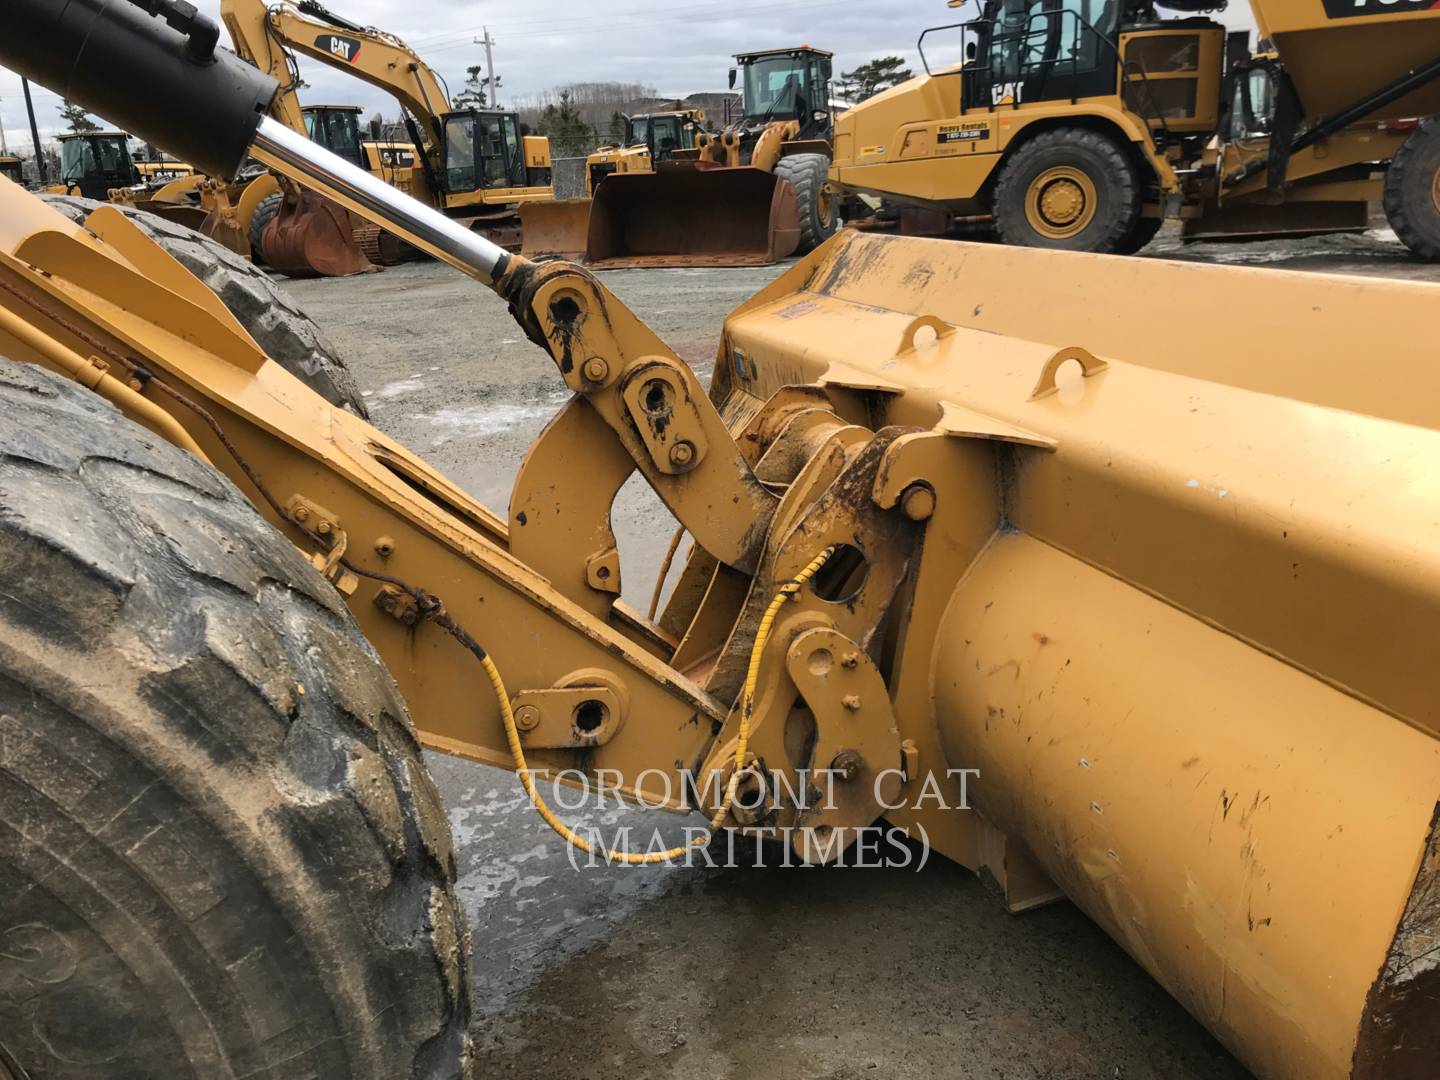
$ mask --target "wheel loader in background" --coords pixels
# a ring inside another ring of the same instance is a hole
[[[826,181],[833,117],[831,105],[831,53],[803,46],[736,55],[739,70],[743,72],[743,116],[719,133],[695,132],[695,149],[678,149],[652,170],[617,171],[592,189],[593,200],[572,200],[522,211],[530,236],[524,250],[527,255],[564,255],[597,269],[646,266],[757,265],[811,250],[833,232],[838,218]],[[729,73],[733,88],[738,70]]]
[[[1399,238],[1419,256],[1440,258],[1440,129],[1432,118],[1440,106],[1440,8],[1420,2],[1369,3],[1364,0],[1250,0],[1261,34],[1274,42],[1275,56],[1248,59],[1224,71],[1226,29],[1202,14],[1158,21],[1156,5],[1185,13],[1215,8],[1203,0],[1085,0],[1061,8],[1040,0],[985,0],[979,19],[922,33],[920,46],[935,31],[958,31],[967,60],[896,87],[849,110],[837,125],[831,181],[839,191],[971,218],[989,217],[1007,244],[1130,254],[1146,245],[1167,217],[1180,217],[1187,238],[1238,238],[1364,229],[1371,204],[1381,203]]]
[[[603,179],[616,173],[650,172],[658,162],[676,159],[697,148],[697,139],[703,137],[705,116],[703,108],[625,116],[622,140],[618,145],[602,146],[586,158],[584,179],[586,195],[593,198],[595,189]]]
[[[283,84],[275,107],[277,118],[298,131],[310,131],[294,92],[298,79],[289,50],[352,75],[393,95],[401,106],[420,168],[406,174],[406,192],[508,248],[520,248],[519,205],[554,199],[548,138],[522,134],[517,113],[496,109],[453,110],[442,80],[401,39],[372,27],[363,27],[334,13],[314,0],[271,2],[264,0],[222,0],[221,13],[238,53]],[[409,247],[367,221],[356,225],[356,240],[370,262],[383,265],[414,257]],[[284,223],[272,226],[267,243],[284,243]],[[343,140],[358,149],[358,133],[347,132]],[[330,107],[329,119],[340,120]],[[376,175],[389,179],[382,167]],[[358,157],[351,162],[368,168]]]
[[[527,454],[504,517],[485,509],[405,448],[301,384],[118,207],[97,207],[80,226],[0,180],[0,353],[0,446],[0,1061],[11,1074],[36,1077],[455,1077],[468,1071],[469,946],[447,823],[419,746],[515,769],[535,807],[564,839],[616,862],[676,860],[726,829],[806,863],[834,863],[879,818],[993,880],[1013,911],[1069,895],[1263,1080],[1423,1080],[1439,1058],[1440,726],[1431,673],[1440,627],[1439,371],[1432,359],[1437,285],[1172,263],[1131,260],[844,232],[791,268],[727,318],[710,389],[584,267],[519,258],[266,116],[278,84],[215,46],[214,27],[182,0],[13,0],[0,11],[0,62],[225,177],[247,154],[451,264],[497,293],[573,394]],[[654,619],[622,603],[610,504],[637,469],[692,539],[677,586]],[[665,853],[624,851],[576,833],[548,807],[538,779],[568,770],[571,780],[709,819],[684,846]],[[1175,335],[1223,311],[1226,333]]]
[[[21,159],[12,155],[0,154],[0,176],[20,186],[25,186],[26,182],[23,173],[23,164]]]

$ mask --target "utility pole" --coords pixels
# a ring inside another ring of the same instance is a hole
[[[28,80],[22,77],[21,83],[33,141],[38,178],[40,183],[44,184],[47,179],[47,172],[30,92]]]
[[[8,147],[5,136],[3,113],[3,108],[0,108],[0,154],[8,155]]]
[[[488,87],[488,104],[490,108],[498,108],[497,83],[494,67],[492,50],[495,42],[489,33],[488,27],[483,27],[484,38],[473,39],[475,43],[484,45],[486,54],[486,64]]]

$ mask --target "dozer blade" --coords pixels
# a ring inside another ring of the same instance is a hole
[[[378,269],[366,259],[354,240],[352,225],[348,212],[339,206],[307,190],[293,202],[288,196],[261,236],[261,246],[267,264],[277,271],[292,277],[348,276]]]
[[[586,252],[592,201],[586,198],[522,204],[520,208],[522,227],[522,254],[528,257],[558,256],[575,261],[583,260]]]
[[[751,167],[730,168],[695,162],[665,162],[654,173],[611,174],[597,188],[591,211],[585,261],[591,268],[767,265],[794,253],[799,244],[799,222],[794,188],[776,175]]]

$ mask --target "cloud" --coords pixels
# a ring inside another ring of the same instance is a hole
[[[353,22],[372,25],[401,37],[458,92],[468,66],[484,62],[484,47],[475,42],[487,26],[493,36],[496,71],[503,77],[502,104],[572,81],[609,81],[651,83],[665,97],[724,88],[733,52],[805,43],[836,52],[836,73],[882,55],[900,54],[919,71],[916,42],[923,28],[973,18],[977,4],[956,12],[936,0],[727,0],[617,0],[605,4],[578,0],[404,0],[329,0],[333,10]],[[397,115],[398,109],[386,93],[320,64],[302,60],[302,100],[318,104],[357,104],[368,114]],[[0,119],[8,142],[28,152],[30,139],[17,77],[0,68]],[[58,94],[32,86],[42,138],[61,129]],[[1224,17],[1232,27],[1254,26],[1246,10]],[[219,0],[197,0],[199,9],[218,20]]]

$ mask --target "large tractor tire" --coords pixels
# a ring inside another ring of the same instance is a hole
[[[35,367],[0,360],[0,1075],[28,1080],[236,1079],[449,1080],[469,1075],[470,939],[454,887],[454,862],[447,820],[399,692],[334,590],[220,473],[132,423],[99,397]]]
[[[1163,226],[1163,219],[1156,217],[1142,217],[1137,218],[1129,233],[1116,248],[1114,253],[1124,255],[1135,254],[1144,249],[1156,237]]]
[[[262,200],[256,207],[248,227],[248,238],[251,248],[252,261],[258,265],[266,265],[261,241],[265,228],[278,212],[283,202],[283,193],[277,192]]]
[[[994,217],[1002,241],[1012,245],[1113,254],[1138,240],[1134,230],[1141,211],[1141,186],[1128,149],[1103,133],[1081,128],[1062,128],[1040,133],[1017,149],[1001,168],[993,196]]]
[[[1383,192],[1383,205],[1387,219],[1401,241],[1415,254],[1425,259],[1440,260],[1440,117],[1431,117],[1423,122],[1403,143],[1388,167]]]
[[[800,242],[796,253],[802,255],[812,250],[831,236],[836,230],[838,219],[836,201],[826,188],[830,160],[822,154],[796,154],[780,158],[774,172],[795,188],[800,229]]]
[[[369,416],[353,374],[317,325],[294,304],[262,269],[211,239],[191,229],[144,211],[115,206],[157,243],[205,284],[221,301],[270,357],[330,402],[363,417]],[[41,195],[45,202],[80,225],[95,208],[115,205],[71,196]]]

